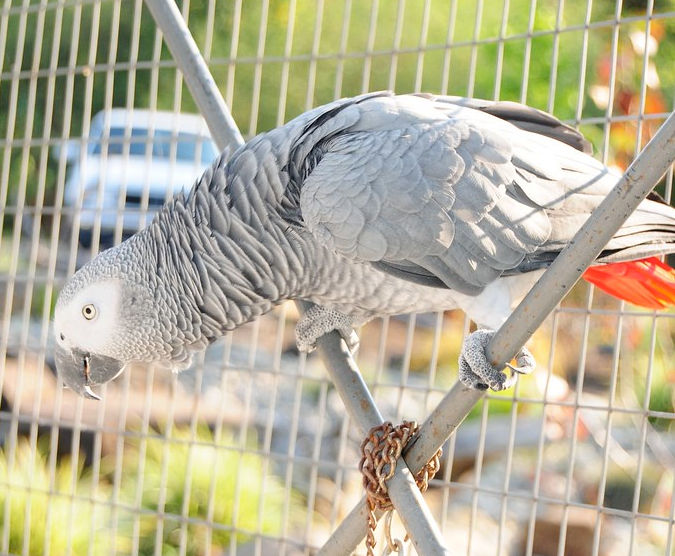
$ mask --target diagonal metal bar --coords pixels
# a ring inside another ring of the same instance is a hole
[[[449,439],[476,404],[483,398],[485,392],[465,387],[458,380],[421,426],[412,443],[404,453],[404,459],[410,471],[414,474],[418,473],[434,455],[439,448]],[[342,556],[353,553],[359,544],[367,535],[366,516],[367,507],[364,497],[345,518],[318,552],[316,556]],[[378,519],[382,514],[377,514]]]
[[[146,4],[162,33],[169,49],[191,92],[193,97],[205,119],[214,140],[220,149],[228,148],[231,153],[244,144],[244,140],[220,92],[210,71],[175,2],[171,0],[146,0]]]
[[[675,161],[675,112],[667,120],[626,171],[615,187],[582,227],[504,324],[495,334],[486,349],[486,356],[496,368],[503,368],[517,353],[562,299],[625,221],[654,187]],[[450,437],[475,405],[484,396],[484,392],[468,389],[457,382],[422,425],[414,442],[404,453],[404,459],[413,473],[418,472]],[[316,556],[340,556],[352,552],[367,533],[364,523],[366,499],[362,499],[341,523]]]
[[[243,139],[214,81],[212,76],[175,3],[171,0],[146,0],[146,4],[164,35],[165,40],[181,71],[196,102],[207,121],[213,137],[221,148],[242,146]],[[330,333],[319,339],[317,347],[332,380],[339,392],[350,416],[358,425],[361,434],[365,437],[372,427],[379,425],[383,420],[356,366],[337,333]],[[388,483],[390,496],[419,554],[425,556],[449,554],[441,533],[409,470],[401,461]],[[312,304],[298,303],[300,309],[306,309]]]
[[[560,254],[519,306],[506,321],[487,347],[487,357],[495,367],[499,367],[511,360],[577,281],[610,240],[673,164],[675,160],[675,113],[672,113],[618,181],[616,185]]]
[[[352,420],[357,424],[361,436],[365,438],[372,427],[379,425],[383,420],[362,377],[351,355],[337,332],[332,332],[323,336],[317,340],[317,348],[331,378]],[[399,462],[392,477],[387,482],[389,495],[405,528],[409,533],[418,554],[422,556],[440,556],[451,553],[444,545],[442,534],[425,501],[415,483],[414,476],[433,456],[435,452],[416,469],[409,468],[406,461]],[[367,533],[366,518],[366,504],[364,498],[356,509],[348,515],[356,514],[350,524],[356,527],[357,535],[347,532],[352,541],[348,547],[340,548],[339,541],[337,552],[329,545],[325,545],[318,554],[334,554],[342,556],[352,553]],[[308,302],[298,303],[306,310],[312,306]],[[334,535],[330,538],[340,540],[344,534]],[[338,530],[343,528],[341,523]]]
[[[512,358],[579,278],[583,272],[629,215],[648,193],[672,163],[675,153],[673,138],[675,124],[672,115],[625,174],[612,192],[567,248],[563,252],[521,305],[494,336],[487,349],[488,358],[496,366],[501,366]],[[235,142],[241,144],[241,137],[224,103],[212,102],[220,93],[202,85],[213,81],[174,4],[160,0],[146,0],[182,70],[198,104],[207,117],[214,137],[221,144],[231,141],[230,137],[239,137]],[[482,398],[483,393],[466,389],[458,383],[448,393],[422,426],[416,441],[406,453],[405,458],[414,474],[453,433],[471,409]],[[361,404],[361,409],[352,415],[362,431],[371,423],[381,418],[364,384],[350,386],[340,380],[340,376],[359,376],[357,383],[363,383],[348,354],[343,353],[341,364],[333,368],[336,358],[326,354],[330,375],[336,383],[345,385],[341,393],[347,406]],[[366,534],[363,501],[343,522],[319,553],[325,556],[351,552]],[[331,334],[320,340],[321,350],[330,353],[343,350],[337,334]],[[187,47],[192,49],[187,56],[180,55],[181,41],[190,43]],[[171,27],[179,30],[172,37]],[[222,138],[225,129],[231,135]],[[195,73],[195,80],[187,75],[191,73]]]

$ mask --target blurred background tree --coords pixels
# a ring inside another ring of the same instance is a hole
[[[661,121],[650,121],[644,127],[618,119],[610,131],[594,124],[592,118],[668,112],[673,102],[675,40],[675,18],[657,17],[674,6],[673,0],[659,1],[646,31],[645,2],[624,2],[619,14],[613,1],[485,0],[476,4],[446,0],[411,2],[277,0],[221,3],[215,7],[207,0],[194,0],[183,6],[184,14],[243,133],[248,137],[280,124],[311,107],[334,99],[373,90],[418,91],[521,101],[553,113],[572,123],[591,121],[583,129],[608,159],[623,167],[633,158],[637,136],[642,144]],[[47,151],[36,146],[40,138],[80,137],[93,113],[108,106],[147,107],[195,112],[196,108],[185,86],[175,87],[178,71],[142,1],[106,0],[70,6],[31,0],[29,9],[12,6],[4,12],[1,30],[6,37],[0,76],[0,169],[4,186],[0,190],[0,206],[15,204],[17,192],[25,187],[29,204],[36,191],[35,174]],[[56,161],[48,160],[48,192],[56,178]],[[613,18],[624,20],[618,34],[614,33]],[[162,62],[159,68],[150,62],[159,50]],[[613,57],[618,59],[616,74],[611,72]],[[18,111],[11,110],[17,98]]]

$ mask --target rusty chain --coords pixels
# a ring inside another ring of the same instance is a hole
[[[368,532],[366,540],[367,556],[374,556],[374,550],[376,542],[374,533],[377,526],[375,510],[392,511],[394,508],[388,494],[386,481],[394,475],[397,462],[401,456],[406,445],[414,436],[419,428],[415,421],[404,421],[395,427],[389,420],[371,429],[368,435],[361,444],[361,452],[362,456],[359,465],[359,469],[363,476],[363,483],[366,494],[368,510],[367,520],[368,524]],[[429,482],[440,468],[441,448],[415,477],[415,481],[421,492],[426,491]],[[391,550],[397,543],[392,541],[388,524],[387,529],[387,542]]]

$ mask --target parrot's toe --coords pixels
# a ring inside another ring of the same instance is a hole
[[[494,334],[494,331],[486,330],[479,330],[465,337],[459,360],[459,379],[465,385],[475,389],[484,390],[489,388],[495,391],[500,391],[511,387],[516,384],[518,374],[528,374],[534,370],[536,360],[526,348],[522,348],[515,359],[517,367],[507,363],[507,367],[512,371],[508,374],[496,369],[488,362],[485,352],[488,343]]]
[[[302,353],[309,353],[313,352],[316,348],[316,342],[309,342],[298,339],[297,330],[296,331],[296,343],[298,350]]]
[[[351,354],[354,354],[358,348],[360,343],[360,340],[357,333],[350,327],[340,329],[339,332],[345,342],[348,349]]]
[[[533,372],[536,366],[536,362],[534,357],[526,347],[523,347],[515,357],[516,365],[506,364],[514,373],[523,374],[529,374]]]
[[[339,312],[315,305],[303,314],[295,329],[296,343],[300,351],[309,353],[315,349],[317,339],[325,334],[334,330],[340,333],[346,343],[349,350],[352,354],[358,347],[359,343],[359,339],[352,327],[353,321],[352,317]]]

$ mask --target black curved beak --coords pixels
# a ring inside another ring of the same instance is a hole
[[[54,352],[57,371],[58,375],[68,388],[80,395],[90,399],[100,400],[100,397],[91,390],[91,386],[105,383],[117,377],[123,369],[124,363],[109,357],[93,355],[77,350],[69,350],[57,345]]]

